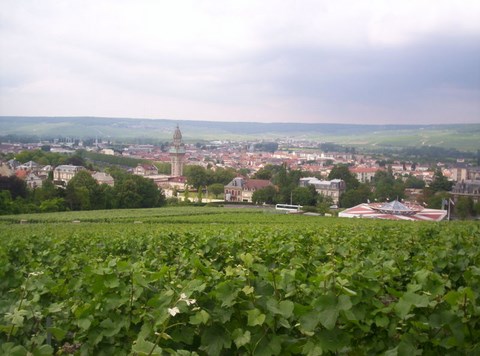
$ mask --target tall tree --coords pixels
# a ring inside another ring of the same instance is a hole
[[[448,180],[443,174],[440,168],[437,168],[437,169],[434,174],[431,184],[429,186],[432,191],[436,193],[437,192],[444,191],[448,191],[452,190],[453,182],[448,181]]]
[[[403,181],[400,179],[395,179],[390,169],[387,171],[377,171],[373,179],[374,191],[374,195],[377,200],[380,201],[399,199],[399,200],[404,198],[404,189],[405,189]]]
[[[208,185],[208,178],[207,170],[204,168],[200,166],[195,165],[191,165],[186,167],[184,173],[187,179],[188,184],[197,189],[199,189],[204,186]]]
[[[292,190],[292,200],[293,204],[296,204],[304,206],[315,206],[317,202],[317,197],[318,193],[316,191],[314,186],[312,185],[311,185],[307,187],[296,187],[296,188]]]
[[[154,181],[137,175],[128,175],[117,184],[115,184],[114,192],[116,204],[114,205],[118,208],[148,208],[161,206],[165,204],[165,197],[160,189],[156,185]]]
[[[4,176],[0,176],[0,190],[8,190],[10,193],[13,200],[19,197],[26,198],[28,193],[26,183],[21,179],[15,176],[10,176],[8,177]]]
[[[218,196],[224,192],[224,185],[220,183],[215,183],[208,186],[208,191],[213,194],[214,194],[217,199],[218,197]]]
[[[425,186],[425,181],[419,179],[412,175],[409,175],[409,176],[405,182],[405,188],[419,189],[423,189]]]
[[[349,208],[359,204],[366,203],[372,198],[372,193],[369,186],[365,183],[361,183],[357,189],[353,190],[349,190],[344,193],[340,198],[340,206],[343,208]]]
[[[98,184],[88,171],[83,170],[79,172],[68,182],[65,195],[66,203],[71,210],[84,210],[99,209],[103,207],[98,205],[98,201],[103,199],[97,195],[99,194]]]
[[[11,196],[10,191],[6,190],[0,190],[0,214],[10,214],[11,212],[12,199]]]
[[[338,179],[340,179],[344,181],[346,186],[346,190],[352,190],[357,189],[360,183],[359,182],[355,176],[355,175],[350,172],[348,166],[343,164],[341,164],[333,167],[328,177],[329,180]]]
[[[256,204],[262,204],[264,203],[269,204],[273,204],[277,203],[277,192],[274,186],[267,186],[267,187],[260,189],[256,191],[252,194],[252,202]]]
[[[471,197],[460,197],[457,202],[454,208],[456,214],[459,218],[463,220],[467,218],[468,217],[473,216],[475,213],[474,203]]]

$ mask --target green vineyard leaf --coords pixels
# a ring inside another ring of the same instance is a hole
[[[244,332],[241,328],[240,328],[233,330],[232,337],[234,342],[238,349],[239,348],[247,344],[250,342],[251,338],[251,334],[248,330]]]
[[[247,311],[248,318],[248,322],[247,325],[250,326],[262,325],[264,323],[266,316],[266,315],[261,313],[261,311],[255,308],[255,309]]]

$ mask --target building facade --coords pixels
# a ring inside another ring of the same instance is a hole
[[[55,168],[53,172],[53,176],[54,184],[56,185],[65,187],[68,183],[79,171],[84,170],[85,170],[85,168],[81,166],[69,165],[60,165]]]
[[[183,175],[183,171],[184,159],[186,151],[185,152],[185,147],[182,141],[182,134],[177,124],[177,126],[173,136],[173,142],[170,148],[169,152],[171,160],[171,177],[179,177]]]
[[[332,198],[334,204],[338,204],[341,195],[345,192],[346,188],[345,181],[338,179],[334,179],[330,181],[319,180],[318,178],[314,177],[309,177],[305,178],[301,178],[299,184],[302,187],[306,187],[310,185],[314,185],[316,192],[324,196]]]
[[[461,182],[457,182],[450,193],[455,201],[457,201],[459,197],[471,198],[475,204],[480,201],[480,180],[466,180]]]
[[[137,167],[134,168],[133,173],[133,174],[143,176],[147,176],[156,175],[158,174],[158,170],[156,166],[147,164],[138,164]]]
[[[25,181],[26,183],[28,188],[32,189],[41,188],[43,183],[43,180],[39,176],[32,172],[31,172],[26,176]]]
[[[235,177],[229,184],[224,187],[224,196],[225,201],[230,202],[252,202],[252,197],[254,192],[258,190],[266,187],[272,185],[269,180],[253,179],[246,179],[242,177]]]
[[[351,168],[349,169],[352,174],[354,174],[358,181],[362,183],[368,183],[372,181],[376,173],[379,169],[380,168],[372,167],[357,167],[355,168]]]

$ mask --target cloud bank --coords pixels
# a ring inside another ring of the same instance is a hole
[[[292,122],[381,123],[386,124],[480,122],[480,1],[432,1],[280,1],[136,1],[119,0],[91,1],[3,1],[0,6],[0,115],[73,116],[79,115],[235,121]]]

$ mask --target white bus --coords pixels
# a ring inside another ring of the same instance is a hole
[[[300,211],[300,209],[303,207],[300,205],[280,204],[276,204],[275,209],[277,210],[281,210],[293,212]]]

